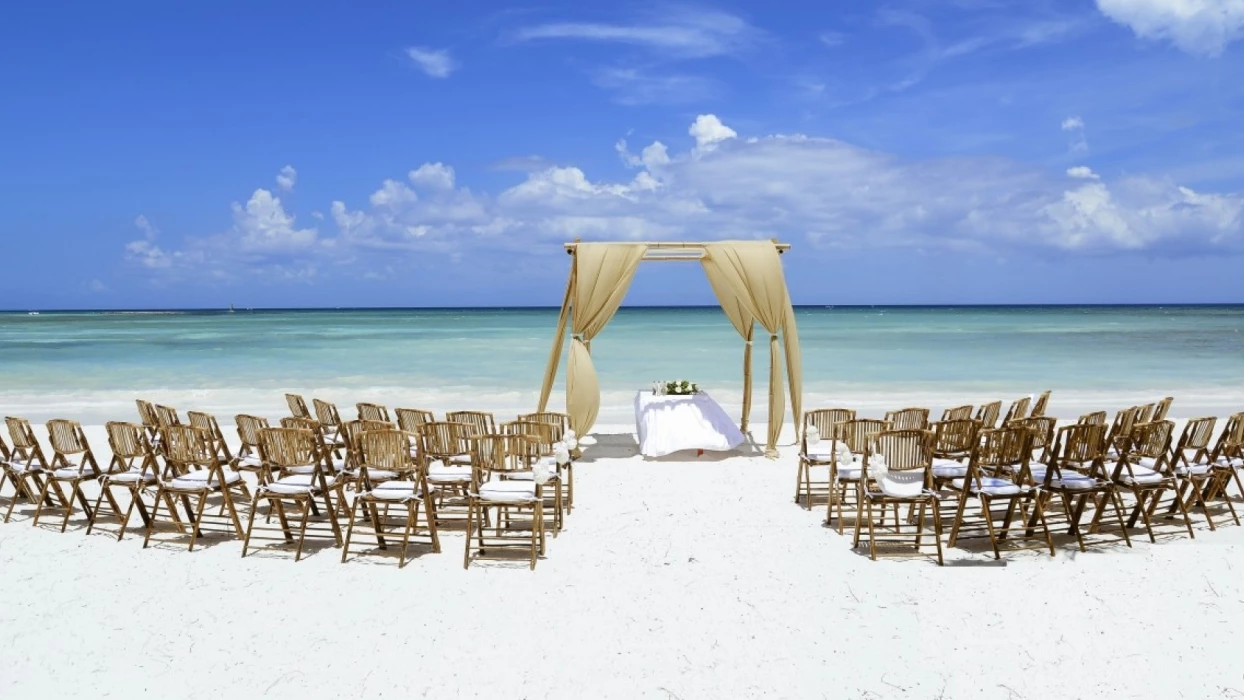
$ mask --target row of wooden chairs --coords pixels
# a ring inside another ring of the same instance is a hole
[[[243,557],[247,553],[261,503],[278,516],[285,541],[294,543],[286,507],[299,516],[295,560],[300,560],[308,522],[322,501],[336,544],[343,547],[344,562],[360,508],[367,511],[381,549],[386,546],[377,506],[405,505],[407,513],[399,565],[405,562],[407,544],[423,507],[433,551],[439,551],[435,498],[441,490],[453,490],[466,500],[467,521],[483,551],[488,508],[498,508],[497,523],[513,524],[512,512],[531,510],[532,567],[538,551],[545,551],[543,510],[547,499],[554,505],[556,528],[561,527],[561,487],[558,481],[572,460],[549,460],[558,433],[551,414],[540,415],[544,422],[518,420],[495,428],[489,415],[485,434],[473,423],[422,421],[413,433],[380,421],[347,421],[329,428],[319,420],[293,416],[281,419],[281,427],[270,427],[265,419],[240,414],[237,421],[241,449],[232,453],[214,416],[192,411],[184,424],[175,408],[138,401],[141,423],[111,422],[106,427],[114,458],[105,471],[99,466],[80,425],[68,420],[49,421],[47,430],[54,457],[47,460],[28,420],[6,418],[13,449],[0,440],[4,468],[0,490],[10,481],[15,489],[4,519],[8,522],[18,499],[36,503],[35,524],[47,507],[63,509],[62,532],[66,529],[76,498],[89,518],[88,533],[95,527],[103,502],[120,523],[118,539],[123,538],[134,509],[138,509],[147,528],[144,547],[150,542],[162,506],[180,533],[189,534],[191,550],[202,533],[200,527],[209,495],[221,497],[221,511],[234,533],[244,538]],[[344,543],[336,514],[347,512],[346,486],[357,491]],[[545,499],[545,477],[536,478],[534,463],[552,461],[553,498]],[[244,535],[235,496],[253,501]],[[99,492],[93,508],[87,501],[82,485],[98,480]],[[253,471],[259,484],[253,498],[241,473]],[[126,490],[130,501],[124,511],[116,499]],[[490,546],[504,546],[499,526]],[[327,403],[322,409],[321,418],[337,412]],[[185,522],[175,507],[180,500],[185,508]],[[142,496],[152,498],[150,513]]]
[[[949,494],[958,504],[949,542],[957,542],[968,498],[979,500],[995,557],[999,556],[998,542],[1008,535],[1018,509],[1028,517],[1023,529],[1028,537],[1039,527],[1053,555],[1053,546],[1045,522],[1046,505],[1057,495],[1080,549],[1085,547],[1084,532],[1097,532],[1112,509],[1123,541],[1130,545],[1129,531],[1140,519],[1153,542],[1152,517],[1164,495],[1171,494],[1166,516],[1181,515],[1190,536],[1194,536],[1189,510],[1201,510],[1211,530],[1215,528],[1211,506],[1225,506],[1238,525],[1234,506],[1225,489],[1232,480],[1243,497],[1244,485],[1238,472],[1244,465],[1244,412],[1230,417],[1215,443],[1210,445],[1216,418],[1191,419],[1177,440],[1172,435],[1174,423],[1165,418],[1171,399],[1122,409],[1108,427],[1104,411],[1086,414],[1072,425],[1056,428],[1056,418],[1045,416],[1010,417],[1001,428],[988,429],[975,418],[949,418],[925,428],[896,428],[891,421],[856,419],[849,409],[812,410],[805,420],[797,500],[811,504],[811,469],[828,467],[826,524],[835,523],[842,534],[844,504],[854,492],[856,516],[855,544],[867,525],[871,552],[875,557],[874,508],[903,503],[921,510],[916,532],[922,531],[924,509]],[[868,468],[878,456],[887,480],[906,472],[910,484],[920,482],[920,488],[902,499],[875,489],[879,482]],[[1007,500],[1001,535],[994,527],[991,502]],[[933,511],[940,562],[940,513]],[[1087,528],[1080,523],[1090,504],[1095,512]],[[1125,524],[1123,517],[1125,494],[1133,501]]]

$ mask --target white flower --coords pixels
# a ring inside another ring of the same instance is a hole
[[[570,462],[570,455],[568,445],[564,442],[557,442],[554,447],[554,457],[559,465],[563,465]]]

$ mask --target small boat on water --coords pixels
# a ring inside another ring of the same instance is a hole
[[[235,309],[233,304],[231,303],[228,309],[228,313],[235,313]]]
[[[32,316],[36,316],[40,315],[40,312],[36,311],[32,311],[28,312],[28,315]]]

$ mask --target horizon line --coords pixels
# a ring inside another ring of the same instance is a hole
[[[1098,302],[1020,303],[949,303],[945,304],[895,303],[869,304],[793,304],[794,309],[858,309],[881,308],[935,309],[958,308],[1102,308],[1231,307],[1244,306],[1244,301],[1237,302]],[[502,305],[498,306],[364,306],[250,307],[231,310],[236,313],[277,312],[353,311],[451,311],[560,310],[560,305]],[[0,309],[0,314],[69,313],[230,313],[231,307],[166,307],[160,308],[114,307],[110,308],[46,308]],[[621,306],[619,310],[672,310],[721,309],[719,304],[691,304],[657,305],[638,304]]]

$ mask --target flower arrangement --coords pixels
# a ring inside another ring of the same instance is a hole
[[[699,389],[698,385],[687,380],[676,380],[672,381],[658,381],[653,383],[653,394],[658,395],[673,395],[677,396],[690,395],[698,393]]]

